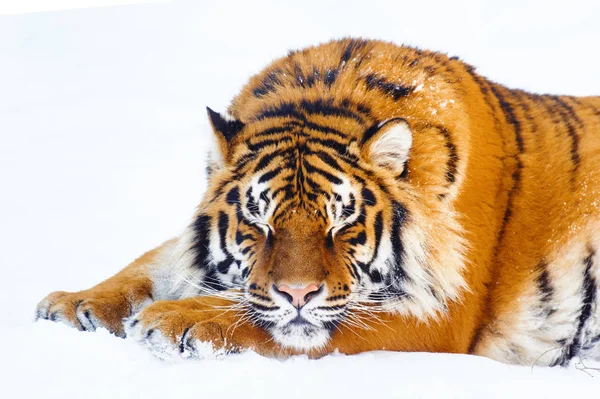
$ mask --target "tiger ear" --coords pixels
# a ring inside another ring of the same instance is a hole
[[[229,119],[225,118],[220,114],[207,107],[207,111],[210,122],[216,137],[221,159],[227,160],[229,157],[229,151],[233,140],[237,135],[245,126],[241,121]]]
[[[412,132],[407,121],[401,118],[393,118],[373,126],[366,131],[361,141],[362,147],[362,155],[371,163],[391,170],[396,174],[402,173],[405,168],[412,145]]]

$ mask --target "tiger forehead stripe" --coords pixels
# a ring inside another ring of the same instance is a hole
[[[390,96],[396,101],[403,97],[407,96],[416,89],[412,86],[405,86],[400,84],[394,83],[387,81],[384,77],[379,77],[373,74],[368,74],[365,78],[367,88],[371,90],[377,89],[386,94]]]
[[[308,122],[305,115],[318,115],[339,117],[350,118],[363,125],[371,118],[366,108],[358,106],[352,107],[349,101],[338,105],[334,101],[333,98],[310,100],[304,99],[298,103],[286,102],[280,104],[276,106],[268,106],[254,117],[255,122],[268,118],[292,118],[303,121]]]

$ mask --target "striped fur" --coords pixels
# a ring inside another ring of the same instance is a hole
[[[163,260],[143,264],[155,303],[142,310],[120,311],[128,317],[124,332],[155,348],[172,346],[174,352],[192,350],[196,341],[208,341],[229,351],[247,347],[268,355],[302,353],[318,356],[337,350],[348,354],[377,349],[474,353],[511,363],[565,365],[575,356],[600,358],[600,123],[600,99],[533,94],[507,88],[483,78],[462,61],[437,53],[375,41],[344,39],[290,53],[250,79],[224,116],[208,109],[217,144],[209,165],[209,187],[189,227],[180,237],[156,250]],[[89,291],[48,297],[37,310],[40,317],[55,318],[85,330],[87,317],[68,307],[110,292],[131,292],[125,280],[116,276]],[[302,308],[295,308],[277,288],[281,285],[301,286],[315,283],[319,288]],[[234,317],[199,312],[218,303],[239,313]],[[204,303],[181,299],[205,295]],[[95,325],[109,324],[93,314]],[[141,270],[139,263],[124,270]]]

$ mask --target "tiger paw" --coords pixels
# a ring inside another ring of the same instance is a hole
[[[83,331],[94,331],[98,328],[105,328],[115,335],[124,338],[123,320],[152,302],[150,294],[133,293],[118,289],[108,290],[91,289],[74,293],[70,293],[61,291],[52,293],[42,300],[38,305],[36,311],[36,320],[43,319],[60,322]]]
[[[147,347],[155,355],[164,360],[171,360],[179,358],[218,358],[231,353],[236,353],[246,350],[254,350],[260,352],[267,346],[270,338],[266,332],[261,329],[243,321],[239,316],[238,309],[224,305],[217,305],[211,302],[210,298],[189,298],[185,300],[156,302],[127,320],[125,324],[126,336]]]

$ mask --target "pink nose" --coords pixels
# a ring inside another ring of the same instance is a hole
[[[301,307],[305,305],[311,298],[314,294],[320,290],[319,286],[315,284],[310,284],[306,286],[299,288],[292,288],[286,284],[282,284],[276,287],[275,287],[278,292],[287,297],[287,299],[291,302],[293,306],[297,307]]]

